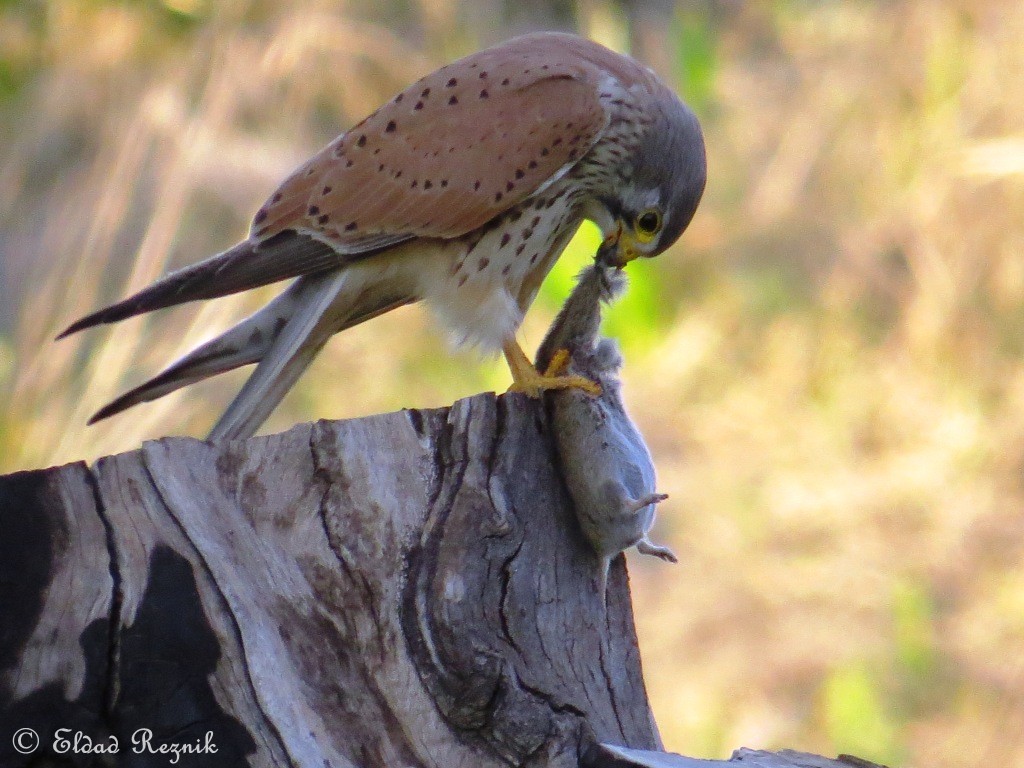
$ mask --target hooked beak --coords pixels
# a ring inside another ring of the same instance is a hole
[[[630,235],[623,230],[622,222],[618,222],[615,232],[606,238],[598,248],[595,258],[598,263],[607,267],[614,267],[620,269],[640,255],[636,248]]]

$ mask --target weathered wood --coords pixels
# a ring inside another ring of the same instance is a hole
[[[607,744],[598,744],[591,747],[584,756],[583,768],[725,768],[742,762],[744,768],[885,768],[880,765],[847,755],[841,755],[835,760],[816,755],[789,750],[772,752],[742,748],[735,751],[728,761],[694,759],[671,753],[638,750]]]
[[[0,479],[0,766],[27,765],[29,758],[15,752],[10,733],[34,727],[43,741],[33,756],[53,755],[57,728],[80,731],[101,746],[117,738],[122,764],[167,764],[168,755],[133,755],[132,735],[144,728],[154,731],[153,743],[201,745],[208,730],[218,753],[188,755],[188,765],[319,766],[575,766],[586,749],[598,740],[654,750],[661,747],[644,692],[623,560],[612,567],[606,612],[596,587],[600,563],[581,535],[560,476],[544,409],[521,395],[480,395],[443,408],[300,426],[280,435],[217,446],[186,438],[167,438],[87,467],[79,464]]]

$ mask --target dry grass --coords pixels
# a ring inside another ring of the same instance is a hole
[[[649,690],[667,745],[681,751],[715,757],[740,744],[854,752],[880,760],[923,766],[1024,765],[1024,231],[1024,7],[1015,2],[890,2],[723,4],[713,16],[681,12],[670,32],[709,34],[713,68],[700,102],[709,146],[710,184],[704,205],[680,246],[657,263],[637,266],[633,300],[611,322],[627,346],[627,394],[653,448],[667,493],[659,534],[682,556],[677,568],[631,560]],[[65,1],[0,11],[0,49],[32,74],[0,113],[8,136],[0,166],[0,382],[9,405],[0,416],[0,466],[6,471],[130,449],[146,436],[204,432],[242,379],[228,376],[92,429],[81,426],[89,412],[265,298],[266,294],[169,312],[53,345],[49,339],[67,321],[181,264],[231,244],[268,191],[294,163],[418,74],[483,42],[486,35],[448,22],[468,17],[470,3],[424,2],[399,21],[360,17],[326,2],[300,15],[244,3],[107,4]],[[420,312],[409,308],[338,337],[273,418],[269,430],[307,419],[444,403],[506,381],[499,365],[449,353]],[[587,2],[581,15],[590,29],[622,42],[607,3]],[[536,342],[559,294],[543,295],[526,329]],[[552,281],[564,287],[569,264]]]

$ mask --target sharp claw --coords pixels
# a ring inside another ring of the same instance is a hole
[[[594,397],[601,397],[603,390],[599,383],[581,376],[573,376],[572,379],[577,380],[571,386],[587,393]]]

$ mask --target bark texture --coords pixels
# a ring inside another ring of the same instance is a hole
[[[741,763],[740,768],[886,768],[877,764],[850,755],[840,755],[835,760],[817,755],[790,750],[774,752],[742,748],[735,751],[728,761],[694,759],[671,753],[638,750],[606,744],[592,746],[584,756],[583,768],[728,768]]]
[[[167,755],[133,755],[132,737],[141,729],[153,730],[153,744],[200,744],[209,730],[217,753],[188,755],[188,766],[576,766],[587,748],[601,741],[652,750],[661,746],[644,691],[623,560],[613,566],[606,609],[597,589],[600,563],[580,534],[558,465],[543,406],[520,395],[479,395],[444,409],[400,412],[355,420],[298,426],[284,434],[217,446],[187,438],[166,438],[87,467],[81,464],[0,477],[0,766],[28,765],[42,754],[67,759],[54,745],[57,728],[83,732],[96,745],[118,744],[120,765],[167,765]],[[18,754],[9,735],[25,726],[37,730],[41,744],[31,757]],[[80,753],[71,764],[92,764]]]

